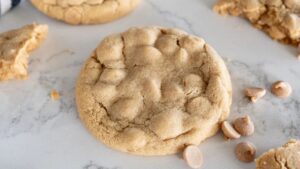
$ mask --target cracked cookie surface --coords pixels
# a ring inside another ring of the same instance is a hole
[[[28,75],[27,71],[29,54],[41,44],[46,37],[48,32],[48,25],[44,25],[30,24],[32,25],[27,25],[19,29],[17,29],[6,32],[0,34],[0,80],[21,79],[26,79]]]
[[[229,14],[237,16],[239,15],[243,16],[249,20],[256,27],[263,30],[270,36],[274,39],[288,44],[294,45],[298,45],[300,42],[300,0],[219,0],[214,7],[214,11],[215,11],[222,15],[226,15]]]
[[[76,25],[81,24],[93,24],[104,23],[112,21],[122,17],[129,13],[136,8],[140,1],[141,0],[31,0],[32,4],[38,9],[45,14],[56,19],[63,21],[67,23]]]
[[[76,98],[77,106],[81,119],[93,135],[110,147],[125,152],[142,155],[161,155],[172,154],[180,151],[187,145],[197,145],[207,138],[215,134],[219,127],[219,123],[225,120],[229,114],[232,97],[230,76],[224,63],[215,50],[202,39],[179,30],[157,27],[143,27],[141,28],[132,28],[123,33],[110,36],[104,39],[86,62],[80,74],[76,88]]]
[[[300,141],[298,140],[290,140],[290,141],[281,147],[274,149],[272,149],[265,153],[256,160],[256,169],[300,169]]]

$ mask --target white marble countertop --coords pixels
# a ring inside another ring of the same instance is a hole
[[[41,48],[34,52],[30,60],[30,78],[25,81],[9,81],[0,83],[0,169],[130,169],[182,169],[187,167],[179,155],[160,157],[139,157],[118,152],[107,148],[90,135],[79,120],[75,106],[74,95],[74,87],[77,76],[82,64],[89,56],[91,52],[104,37],[110,34],[126,30],[129,26],[156,25],[178,27],[187,31],[205,38],[220,54],[226,62],[231,73],[234,90],[234,100],[232,108],[231,119],[248,113],[253,119],[257,130],[253,136],[234,141],[225,142],[220,133],[199,146],[204,153],[204,169],[255,169],[255,163],[245,164],[237,161],[234,155],[234,148],[237,143],[244,140],[252,141],[257,146],[258,155],[272,147],[281,145],[290,138],[300,138],[300,62],[295,58],[296,49],[277,43],[242,19],[233,17],[222,17],[212,12],[211,7],[216,0],[144,0],[137,10],[128,16],[118,21],[104,25],[86,26],[71,26],[51,19],[38,12],[26,0],[13,11],[0,18],[0,32],[34,22],[49,24],[50,33],[48,38]],[[247,86],[259,86],[268,88],[275,80],[284,80],[290,82],[294,90],[292,96],[285,100],[274,98],[270,92],[256,104],[251,104],[243,95],[242,90]],[[57,89],[63,95],[59,101],[51,101],[49,94],[52,89]]]

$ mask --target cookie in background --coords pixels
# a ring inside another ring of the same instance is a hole
[[[67,23],[75,25],[86,24],[97,24],[110,22],[118,19],[128,14],[132,11],[137,7],[141,0],[121,0],[123,1],[115,0],[66,0],[53,1],[45,0],[31,0],[31,2],[37,9],[43,13],[48,16]]]

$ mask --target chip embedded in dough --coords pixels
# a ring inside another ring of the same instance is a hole
[[[162,155],[171,154],[181,151],[185,145],[197,145],[207,138],[215,134],[219,127],[219,123],[225,120],[229,114],[232,97],[232,91],[230,77],[225,64],[213,48],[201,38],[189,35],[181,30],[157,27],[143,27],[141,28],[132,28],[125,32],[105,38],[84,65],[79,77],[76,88],[76,98],[77,106],[81,119],[92,134],[108,146],[121,151],[141,155]]]
[[[256,169],[300,169],[300,141],[298,140],[293,140],[293,139],[281,147],[274,149],[272,149],[260,156],[256,161]]]
[[[48,26],[46,25],[30,24],[32,25],[27,25],[21,28],[2,33],[0,35],[0,81],[4,80],[17,79],[26,79],[28,76],[27,68],[28,70],[28,62],[29,54],[35,49],[43,42],[47,35],[48,31]]]
[[[300,42],[300,0],[218,0],[214,7],[214,11],[215,11],[222,15],[226,15],[229,14],[237,16],[240,15],[246,18],[256,27],[263,30],[265,32],[272,38],[281,42],[297,46]]]
[[[106,23],[120,18],[126,15],[132,11],[137,7],[141,0],[31,0],[31,3],[39,10],[45,14],[51,17],[65,22],[71,24],[75,25],[84,24],[95,24]]]

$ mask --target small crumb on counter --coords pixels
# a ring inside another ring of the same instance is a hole
[[[55,101],[59,100],[60,99],[60,95],[58,91],[56,90],[52,90],[50,94],[52,100]]]

